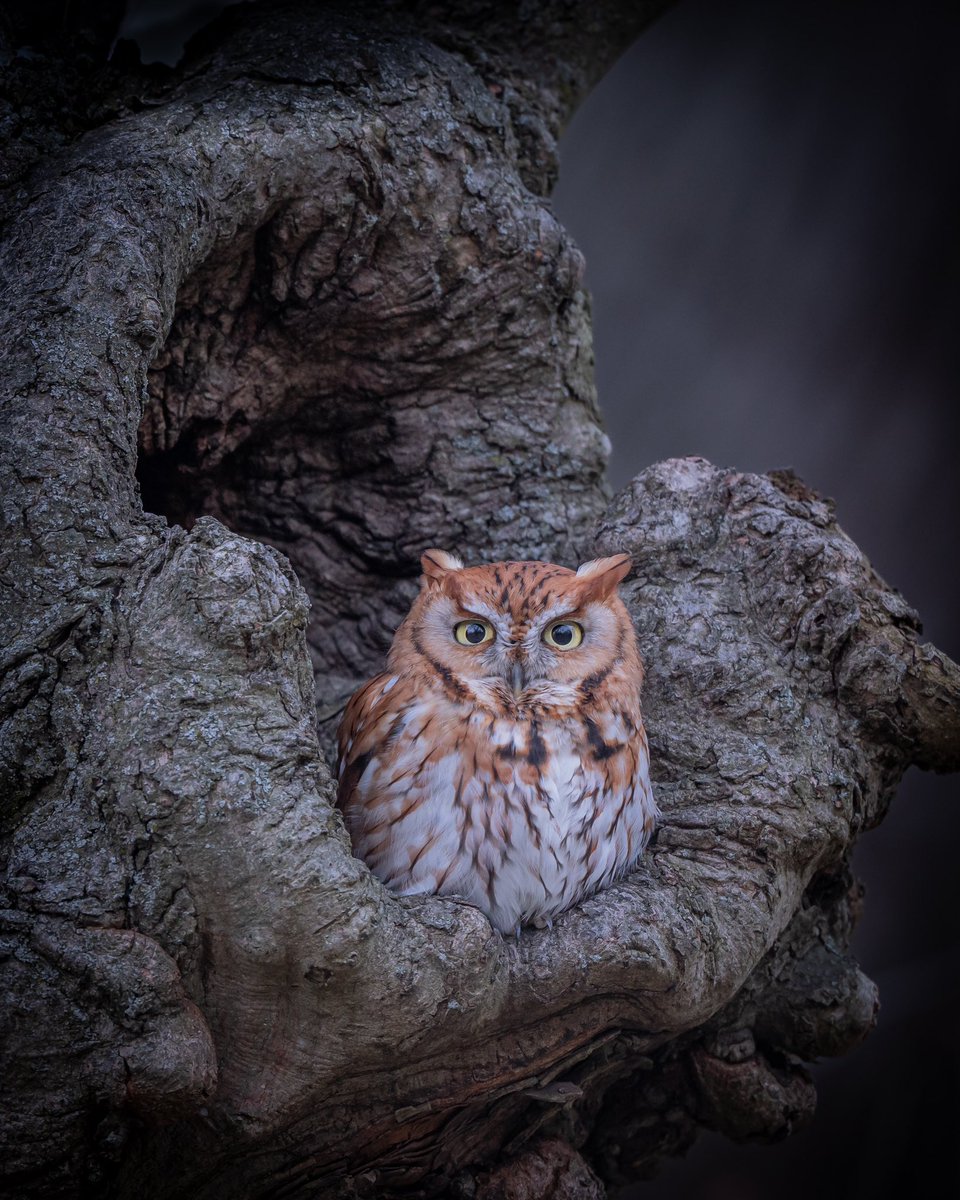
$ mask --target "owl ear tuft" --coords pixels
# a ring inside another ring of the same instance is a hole
[[[610,596],[632,568],[632,561],[627,554],[618,554],[613,556],[592,560],[583,564],[577,569],[576,578],[580,582],[583,600],[601,600]]]
[[[421,558],[421,564],[423,575],[421,582],[423,586],[443,587],[445,581],[451,572],[462,570],[464,563],[456,556],[441,549],[431,549],[424,552]]]

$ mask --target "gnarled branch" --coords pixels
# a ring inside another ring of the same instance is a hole
[[[569,1195],[599,1195],[597,1178],[632,1178],[707,1123],[738,1137],[776,1137],[809,1113],[813,1094],[797,1060],[847,1049],[872,1025],[876,995],[846,954],[856,893],[845,868],[857,833],[880,819],[905,765],[958,766],[957,668],[917,639],[916,619],[797,479],[730,472],[687,458],[642,473],[608,510],[580,258],[543,199],[554,124],[608,56],[576,38],[560,4],[550,8],[551,56],[533,55],[540,33],[467,55],[467,8],[351,15],[332,6],[255,7],[228,18],[138,110],[100,123],[31,175],[3,248],[11,304],[4,314],[3,770],[4,978],[11,1055],[2,1085],[16,1118],[3,1169],[25,1195],[55,1195],[82,1180],[109,1196],[389,1195],[408,1187],[519,1196],[549,1177]],[[637,575],[624,589],[648,665],[646,702],[663,823],[656,844],[630,879],[511,945],[476,910],[447,900],[394,898],[350,855],[316,732],[317,705],[328,726],[344,696],[378,662],[427,544],[449,544],[470,558],[543,557],[572,562],[594,550],[631,552]]]

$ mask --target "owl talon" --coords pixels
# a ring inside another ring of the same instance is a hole
[[[513,930],[513,935],[517,942],[519,943],[521,931],[521,926],[519,922],[515,926]]]

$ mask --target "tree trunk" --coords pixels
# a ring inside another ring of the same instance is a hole
[[[879,822],[907,764],[948,771],[960,765],[960,670],[919,638],[917,617],[836,526],[830,507],[790,475],[748,476],[691,458],[649,467],[608,507],[581,257],[549,209],[558,129],[590,86],[661,4],[516,4],[422,3],[246,6],[219,19],[176,72],[140,70],[122,45],[111,67],[99,65],[112,28],[32,34],[33,50],[9,62],[2,97],[11,152],[4,196],[2,746],[5,1182],[16,1195],[178,1198],[436,1195],[593,1197],[641,1175],[708,1125],[737,1138],[777,1138],[811,1115],[815,1096],[800,1060],[845,1052],[872,1027],[877,995],[846,952],[860,896],[847,864],[858,832]],[[624,589],[647,665],[645,703],[662,827],[636,873],[546,929],[504,941],[477,910],[448,900],[395,898],[350,854],[322,750],[348,692],[379,665],[429,544],[474,560],[533,557],[573,563],[594,553],[630,552],[637,567]],[[5,18],[9,51],[29,40],[27,6]]]

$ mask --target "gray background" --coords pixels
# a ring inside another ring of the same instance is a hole
[[[957,568],[960,497],[957,427],[960,172],[957,158],[960,22],[944,8],[860,3],[808,4],[683,0],[648,31],[589,97],[564,136],[555,207],[586,255],[593,298],[597,381],[613,449],[610,474],[616,487],[652,460],[693,453],[748,471],[790,465],[812,486],[835,499],[839,522],[924,618],[926,636],[956,659],[960,656]],[[736,1147],[709,1135],[637,1196],[800,1200],[819,1190],[853,1199],[911,1194],[940,1175],[933,1195],[960,1188],[956,1137],[960,1067],[955,1030],[960,1001],[956,778],[927,776],[909,773],[886,822],[858,846],[854,865],[868,891],[854,950],[881,991],[881,1021],[866,1045],[850,1057],[813,1069],[821,1099],[815,1124],[778,1148]]]
[[[956,571],[960,482],[956,441],[960,182],[957,157],[960,21],[945,5],[908,6],[845,0],[823,5],[754,0],[681,0],[626,55],[588,99],[563,137],[555,208],[585,252],[594,304],[598,387],[613,447],[610,476],[616,487],[652,461],[694,453],[743,470],[791,466],[812,486],[835,499],[840,523],[924,617],[927,637],[960,659]],[[954,1030],[960,1005],[956,781],[909,774],[887,821],[858,847],[854,866],[869,890],[855,951],[881,990],[881,1022],[863,1050],[815,1069],[821,1105],[814,1125],[777,1148],[737,1147],[709,1135],[637,1195],[715,1200],[843,1194],[850,1200],[915,1193],[939,1175],[935,1195],[960,1187],[956,1139],[960,1054]],[[122,33],[139,40],[145,60],[176,61],[185,38],[223,5],[134,0]]]

